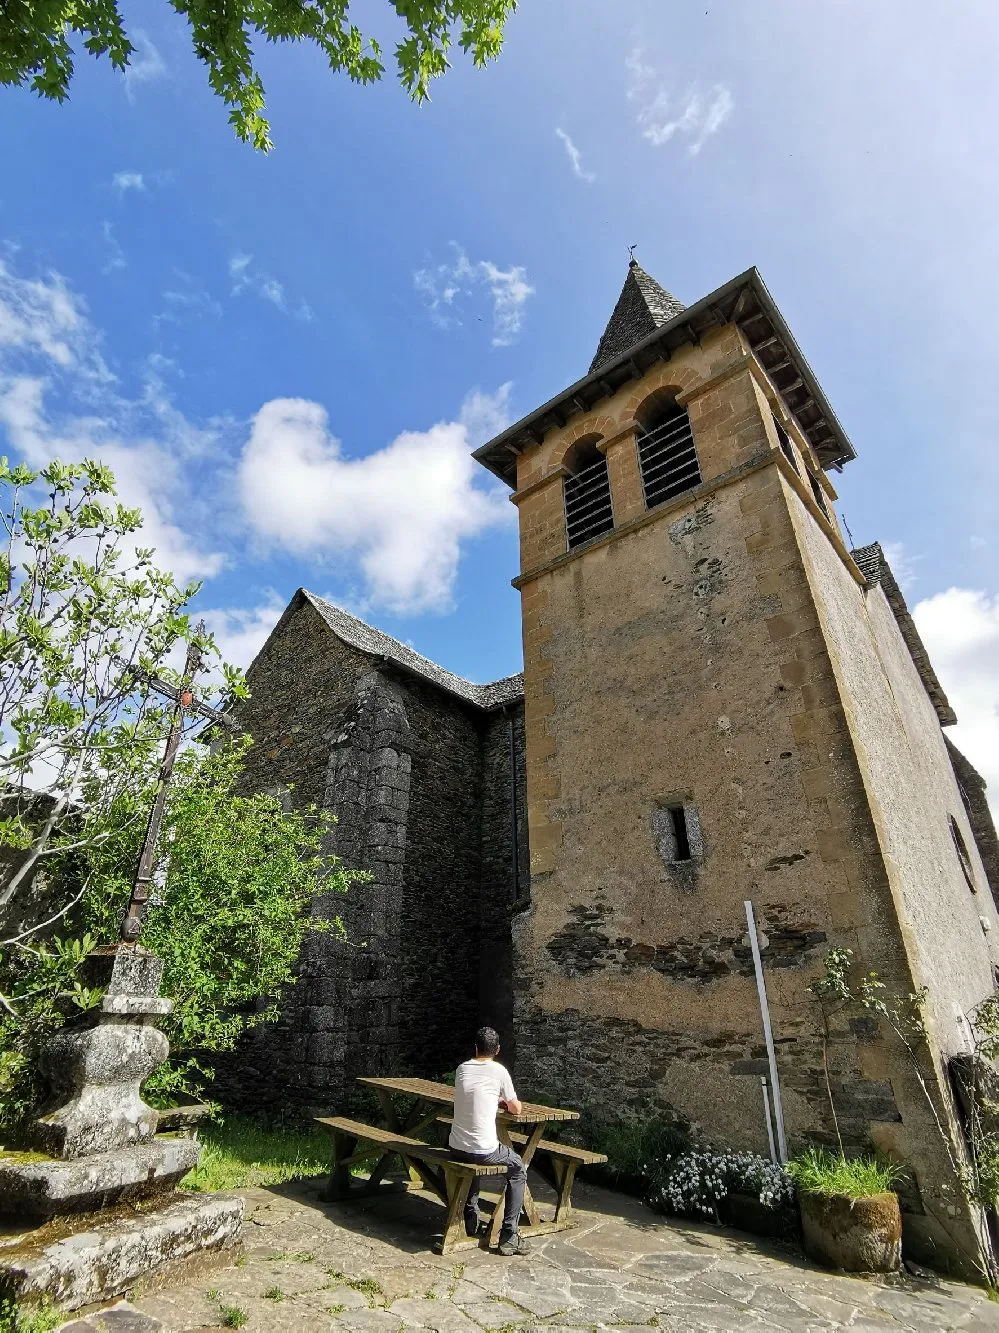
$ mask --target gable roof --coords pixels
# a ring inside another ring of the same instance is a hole
[[[602,336],[588,373],[592,373],[624,353],[670,320],[684,311],[685,307],[632,259],[620,295]]]
[[[865,578],[868,587],[881,586],[925,689],[937,713],[941,726],[954,725],[958,719],[937,677],[924,644],[880,544],[873,543],[851,551],[851,556]]]
[[[598,366],[580,380],[473,452],[476,459],[509,485],[516,486],[516,455],[541,442],[547,432],[560,428],[575,414],[589,412],[599,401],[614,394],[629,381],[642,377],[655,363],[669,360],[676,348],[698,343],[705,334],[732,322],[740,328],[785,404],[810,442],[823,466],[839,468],[857,455],[757,270],[753,267],[689,307],[683,309],[630,348]]]
[[[478,708],[488,711],[523,698],[523,675],[518,674],[484,685],[473,684],[419,654],[411,648],[304,588],[299,588],[289,607],[305,601],[315,609],[332,632],[345,643],[367,655],[385,660],[407,673],[416,676]]]

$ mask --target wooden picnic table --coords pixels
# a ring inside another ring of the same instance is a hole
[[[387,1173],[393,1157],[401,1157],[413,1187],[430,1189],[445,1204],[447,1214],[440,1252],[480,1243],[478,1238],[465,1238],[463,1228],[463,1207],[473,1177],[497,1176],[500,1191],[485,1238],[489,1246],[498,1243],[506,1184],[504,1167],[459,1162],[451,1157],[448,1147],[425,1142],[418,1136],[450,1124],[454,1103],[454,1087],[418,1078],[360,1077],[357,1082],[373,1090],[385,1120],[385,1127],[368,1126],[344,1117],[316,1117],[319,1124],[333,1133],[333,1161],[329,1197],[340,1198],[350,1191],[350,1166],[378,1155],[365,1188],[375,1189]],[[560,1230],[571,1224],[571,1187],[579,1165],[606,1161],[605,1155],[544,1139],[546,1125],[580,1119],[577,1111],[524,1102],[519,1114],[501,1111],[497,1117],[497,1138],[518,1152],[526,1166],[535,1166],[555,1188],[558,1196],[553,1219],[543,1220],[529,1188],[525,1189],[523,1235],[530,1236]],[[397,1098],[409,1099],[409,1106],[397,1106]]]

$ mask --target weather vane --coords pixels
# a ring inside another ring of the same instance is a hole
[[[637,243],[628,246],[629,255],[629,259],[630,263],[636,263],[634,252],[637,247]]]

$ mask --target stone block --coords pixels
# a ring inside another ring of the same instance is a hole
[[[117,946],[111,949],[90,954],[80,967],[82,983],[95,988],[104,987],[110,995],[126,995],[154,997],[159,995],[164,964],[162,959],[138,946]]]
[[[163,1137],[149,1143],[69,1161],[54,1159],[29,1162],[0,1158],[0,1215],[43,1219],[71,1212],[92,1212],[119,1202],[130,1201],[169,1191],[198,1161],[199,1145],[194,1139]]]
[[[239,1239],[245,1202],[236,1195],[221,1195],[173,1197],[168,1202],[138,1215],[116,1218],[80,1229],[69,1230],[58,1239],[33,1239],[31,1234],[0,1252],[0,1293],[30,1304],[46,1297],[69,1310],[116,1296],[171,1262],[232,1247]]]

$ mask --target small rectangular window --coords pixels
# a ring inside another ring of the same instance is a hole
[[[701,853],[701,840],[697,813],[693,805],[687,805],[679,799],[673,800],[667,799],[661,804],[656,804],[652,811],[652,831],[660,858],[667,867],[698,861]]]

